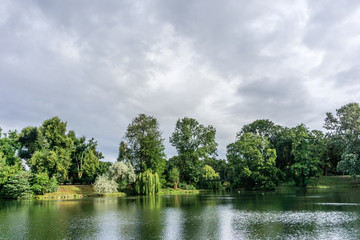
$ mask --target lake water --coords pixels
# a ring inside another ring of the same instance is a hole
[[[0,200],[0,239],[360,239],[360,190],[349,189],[339,190],[326,189],[317,190],[282,192],[242,192],[238,194],[210,194],[175,196],[112,198],[101,198],[61,201],[8,201]]]

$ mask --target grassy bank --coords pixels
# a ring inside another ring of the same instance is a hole
[[[126,196],[126,194],[121,192],[115,193],[101,194],[95,193],[92,185],[60,185],[58,191],[53,193],[47,193],[43,195],[38,195],[37,194],[36,199],[41,200],[64,199],[77,199],[87,197],[121,197]]]
[[[200,191],[198,190],[184,190],[179,188],[175,190],[176,189],[170,188],[164,188],[166,189],[161,189],[160,191],[160,195],[175,195],[192,194],[199,194]]]
[[[359,187],[360,185],[360,176],[359,176],[354,180],[351,176],[347,175],[344,175],[340,176],[322,176],[318,179],[314,179],[307,187],[308,188],[348,188]],[[289,188],[296,187],[294,183],[295,182],[287,182],[289,183],[284,183],[279,186],[281,188]]]
[[[79,199],[89,197],[123,197],[127,194],[122,192],[102,194],[95,193],[92,185],[60,185],[58,191],[53,193],[47,193],[43,195],[36,195],[36,199],[40,200],[44,200],[67,199]],[[195,194],[199,194],[200,190],[187,190],[179,189],[175,190],[171,188],[167,188],[162,190],[161,188],[160,195],[172,195]]]
[[[313,187],[322,188],[347,188],[356,187],[360,186],[360,180],[359,176],[354,180],[353,178],[348,175],[344,175],[340,176],[322,176],[318,179],[317,184]]]

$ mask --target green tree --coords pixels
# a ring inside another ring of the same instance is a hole
[[[177,121],[175,129],[170,139],[170,143],[176,148],[178,155],[174,160],[177,159],[177,166],[180,171],[180,176],[181,180],[190,183],[198,183],[201,177],[203,164],[202,161],[217,155],[217,144],[215,140],[216,129],[212,126],[205,127],[196,120],[192,118],[186,117]]]
[[[33,192],[31,191],[30,180],[30,173],[22,171],[23,172],[19,172],[9,179],[7,183],[4,185],[3,190],[3,194],[5,198],[14,199],[28,199],[33,197]]]
[[[220,175],[217,173],[215,171],[211,166],[207,165],[206,165],[201,169],[203,170],[202,177],[202,186],[203,188],[212,189],[217,189],[221,188],[221,186]]]
[[[347,173],[354,177],[358,174],[360,174],[360,107],[358,103],[349,103],[336,110],[336,114],[335,116],[331,113],[328,112],[326,115],[324,127],[329,131],[329,135],[334,136],[339,139],[342,144],[343,148],[343,152],[340,163],[338,163],[337,170],[344,173]]]
[[[178,168],[177,167],[173,167],[169,172],[168,176],[169,178],[169,182],[173,187],[176,190],[178,187],[180,173]]]
[[[37,173],[39,174],[34,174],[31,178],[31,187],[32,191],[36,194],[42,195],[46,193],[56,192],[58,190],[58,186],[56,178],[49,178],[49,176],[45,173]]]
[[[157,173],[152,173],[151,169],[148,169],[144,172],[139,174],[135,184],[135,190],[137,194],[144,195],[152,195],[158,193],[160,190],[160,184],[159,177]]]
[[[318,132],[310,132],[304,124],[301,124],[296,127],[292,129],[293,138],[292,145],[292,150],[291,152],[294,158],[294,163],[291,167],[292,177],[295,182],[297,186],[306,187],[311,179],[312,177],[316,177],[320,173],[321,159],[323,152],[321,144],[323,144],[322,139],[323,135]]]
[[[232,177],[233,187],[237,188],[258,189],[274,189],[277,185],[279,181],[278,178],[279,171],[275,166],[276,153],[275,149],[271,149],[269,145],[270,145],[267,139],[258,135],[250,133],[246,133],[238,136],[238,140],[234,143],[227,145],[227,157],[232,173],[231,172]]]
[[[35,152],[40,150],[44,148],[44,140],[42,135],[40,131],[37,127],[27,127],[23,129],[22,130],[19,135],[19,142],[21,146],[19,153],[20,158],[24,159],[27,161],[30,159]]]
[[[166,164],[163,141],[159,127],[159,124],[156,118],[143,114],[139,114],[139,116],[134,119],[131,124],[127,127],[127,131],[125,137],[126,142],[120,144],[120,146],[127,144],[126,152],[130,162],[135,168],[135,172],[142,172],[148,169],[152,169],[152,171],[157,173],[161,176],[164,171]],[[126,160],[123,156],[120,148],[119,156],[119,160]]]
[[[21,160],[20,159],[17,155],[17,151],[19,150],[21,146],[19,142],[18,141],[18,134],[16,130],[15,131],[11,131],[11,130],[7,133],[2,133],[2,129],[0,127],[0,153],[2,153],[7,165],[13,166],[11,165],[21,164]]]

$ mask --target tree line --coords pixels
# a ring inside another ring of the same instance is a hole
[[[42,194],[57,190],[58,183],[93,183],[96,192],[133,191],[139,194],[153,194],[165,187],[192,189],[197,188],[217,188],[274,189],[282,182],[292,182],[297,186],[305,187],[315,181],[321,175],[348,174],[355,177],[360,171],[360,108],[358,103],[349,103],[337,109],[335,114],[327,113],[324,122],[325,133],[319,130],[311,130],[303,124],[291,128],[278,125],[267,119],[257,120],[244,126],[237,132],[235,141],[227,146],[226,159],[217,159],[216,127],[202,125],[195,119],[186,117],[178,120],[169,141],[176,149],[177,155],[167,159],[164,152],[165,148],[158,120],[152,116],[140,114],[128,125],[125,135],[119,145],[119,153],[116,163],[101,161],[103,154],[97,149],[98,143],[93,139],[76,136],[75,131],[67,131],[67,123],[56,117],[47,120],[39,127],[27,127],[18,132],[16,130],[5,133],[0,132],[0,196],[11,198],[28,198],[34,194]],[[23,161],[28,166],[29,172],[24,168]]]

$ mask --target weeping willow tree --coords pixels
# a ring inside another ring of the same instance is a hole
[[[160,184],[159,177],[157,173],[152,173],[151,169],[149,169],[144,172],[139,174],[138,177],[136,181],[135,188],[136,193],[142,195],[152,195],[158,193],[160,190]]]

